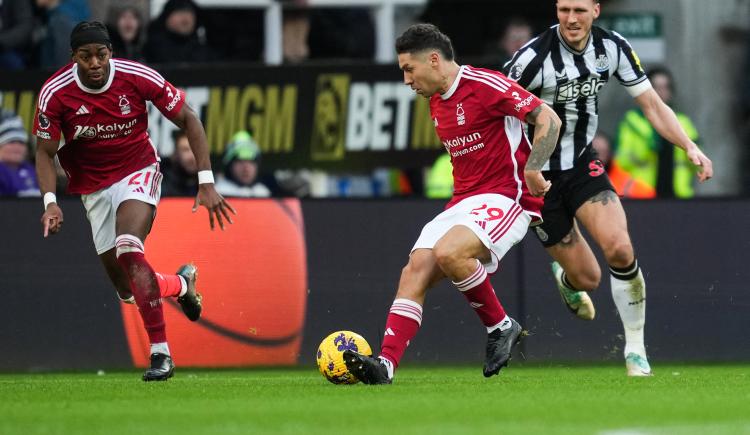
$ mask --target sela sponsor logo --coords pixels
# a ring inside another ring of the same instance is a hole
[[[457,124],[460,125],[464,125],[466,121],[465,114],[465,112],[462,106],[462,103],[458,103],[456,107],[456,114]]]
[[[165,89],[167,93],[167,96],[171,99],[170,103],[166,106],[166,110],[169,111],[173,110],[174,108],[178,103],[181,99],[182,97],[180,92],[175,90],[173,93],[173,91],[170,87],[169,85],[165,85]]]
[[[530,105],[533,100],[533,95],[530,95],[525,99],[518,103],[514,106],[515,111],[518,112],[525,107]]]
[[[580,98],[586,98],[596,96],[603,87],[606,82],[601,80],[597,77],[592,77],[584,81],[571,81],[562,85],[558,86],[555,97],[555,103],[565,103],[577,100]]]
[[[80,138],[87,139],[92,139],[96,137],[103,139],[109,139],[121,136],[125,136],[132,133],[132,129],[136,124],[138,120],[134,119],[126,123],[96,124],[95,126],[81,125],[76,125],[73,140]]]
[[[120,108],[121,112],[122,115],[126,115],[130,113],[131,112],[131,108],[130,103],[125,95],[120,95],[118,104]]]

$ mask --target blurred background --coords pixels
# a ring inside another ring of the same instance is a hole
[[[49,74],[69,61],[68,39],[71,27],[81,19],[100,19],[110,27],[115,55],[151,64],[176,85],[187,88],[189,101],[205,121],[217,173],[223,173],[235,186],[233,195],[318,197],[449,196],[450,165],[438,160],[442,149],[429,124],[428,107],[401,84],[392,42],[410,23],[433,22],[452,38],[459,62],[499,69],[522,44],[557,21],[553,0],[502,1],[396,0],[4,0],[0,5],[0,105],[8,115],[19,114],[26,128],[30,126],[36,92]],[[750,0],[701,1],[697,0],[603,0],[599,25],[619,32],[631,42],[646,68],[667,71],[668,102],[689,121],[699,144],[715,162],[715,179],[697,187],[693,179],[675,186],[674,197],[750,196],[750,174],[742,169],[750,163],[750,43]],[[637,179],[643,176],[644,157],[630,151],[635,138],[627,134],[627,112],[636,106],[619,85],[613,84],[600,93],[600,131],[608,159]],[[167,195],[192,194],[189,150],[181,154],[174,127],[154,113],[150,129],[167,167]],[[240,180],[232,172],[250,163],[234,164],[224,155],[236,133],[249,133],[245,145],[258,149],[248,154],[255,167]],[[26,144],[33,157],[33,137]]]

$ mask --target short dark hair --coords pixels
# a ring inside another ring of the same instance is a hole
[[[109,33],[106,27],[103,23],[96,21],[82,21],[75,26],[71,32],[70,39],[70,43],[71,49],[75,51],[80,46],[90,43],[100,43],[105,45],[111,50],[111,41]]]
[[[646,75],[649,80],[653,80],[653,76],[661,75],[665,76],[669,82],[670,91],[674,92],[675,89],[674,84],[674,79],[672,74],[670,70],[663,66],[658,65],[649,69]]]
[[[438,50],[446,60],[451,61],[455,58],[452,44],[450,38],[439,30],[434,24],[415,24],[411,26],[396,40],[395,46],[397,54],[410,53],[415,53],[431,49]]]

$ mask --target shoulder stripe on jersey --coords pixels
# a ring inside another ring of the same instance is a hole
[[[47,93],[41,101],[40,99],[39,107],[42,112],[46,111],[49,102],[53,96],[56,91],[66,86],[74,81],[74,77],[71,73],[71,75],[67,77],[64,81],[59,82],[58,81],[54,87],[49,88]]]
[[[532,45],[527,45],[527,50],[532,49],[536,54],[536,55],[524,70],[518,82],[522,87],[527,88],[534,79],[542,67],[545,59],[554,46],[553,42],[556,40],[556,30],[552,27],[537,38],[537,42]]]
[[[574,152],[573,157],[574,161],[582,152],[588,144],[587,136],[590,116],[587,111],[587,107],[589,103],[589,99],[596,98],[594,95],[593,97],[578,98],[575,103],[577,118],[575,121],[573,136],[573,148]],[[573,55],[574,64],[580,75],[579,81],[591,76],[591,72],[587,66],[584,57],[578,54]]]
[[[165,78],[160,74],[152,69],[137,63],[129,62],[120,62],[118,59],[115,63],[117,68],[128,72],[138,72],[146,76],[150,77],[154,80],[163,83]]]
[[[478,71],[468,69],[464,71],[464,77],[470,78],[481,79],[487,80],[497,86],[502,92],[506,92],[510,88],[510,84],[496,76]]]
[[[465,74],[462,76],[469,80],[472,80],[480,82],[485,84],[502,93],[504,93],[509,89],[501,87],[495,83],[485,79],[485,78],[481,77],[473,76],[470,74]]]
[[[128,68],[135,70],[143,71],[144,73],[148,73],[158,80],[164,80],[163,76],[155,70],[143,64],[136,62],[120,59],[116,59],[115,62],[118,66]]]
[[[136,75],[144,78],[151,81],[155,84],[160,88],[164,86],[164,80],[159,80],[148,74],[142,71],[134,70],[124,66],[120,65],[118,70],[126,73]]]
[[[72,66],[69,70],[59,75],[52,80],[46,84],[41,88],[39,96],[38,103],[40,106],[42,101],[49,92],[54,87],[61,82],[73,77],[72,72]]]
[[[507,88],[511,86],[508,81],[504,80],[502,76],[485,71],[468,68],[467,71],[482,76],[484,76],[496,82],[500,85]]]

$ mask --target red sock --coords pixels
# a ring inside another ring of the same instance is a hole
[[[177,275],[164,275],[157,272],[155,275],[159,286],[160,294],[162,298],[167,297],[175,297],[179,296],[182,290],[182,278]]]
[[[407,299],[394,299],[394,301],[387,318],[385,333],[381,350],[381,356],[387,359],[393,363],[394,369],[398,367],[400,361],[410,341],[416,334],[421,324],[422,318],[422,306],[415,302]]]
[[[163,343],[167,341],[166,337],[165,324],[158,281],[156,275],[144,256],[142,244],[138,238],[128,235],[121,235],[116,238],[117,261],[127,273],[133,294],[149,338],[150,343]]]
[[[505,318],[506,314],[490,282],[489,277],[483,265],[477,260],[478,267],[472,275],[462,281],[454,283],[466,298],[481,320],[485,327],[489,327],[497,325]]]

